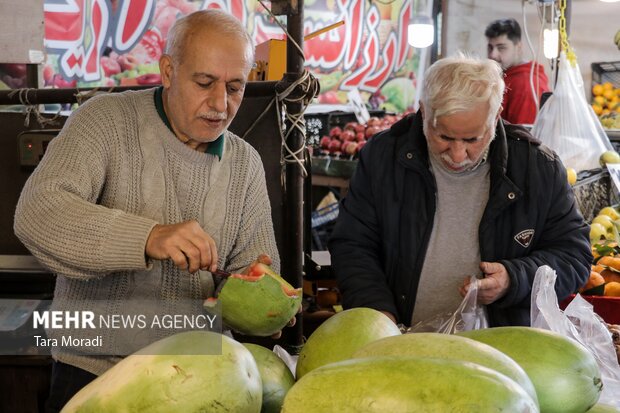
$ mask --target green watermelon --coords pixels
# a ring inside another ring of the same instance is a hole
[[[301,288],[295,289],[279,275],[266,265],[257,262],[250,269],[248,275],[234,274],[229,277],[218,296],[222,306],[222,316],[224,323],[237,332],[252,336],[270,336],[280,331],[297,313],[301,305],[302,295]]]
[[[586,348],[576,341],[551,331],[528,327],[498,327],[459,333],[458,334],[490,345],[503,352],[519,364],[529,376],[536,389],[541,412],[546,413],[583,413],[597,403],[602,389],[601,373],[593,356]]]
[[[261,413],[280,413],[285,395],[294,384],[295,380],[291,371],[281,358],[277,356],[274,352],[262,346],[249,343],[242,343],[252,354],[257,364],[261,378],[263,392]]]
[[[300,352],[296,368],[296,376],[297,380],[314,369],[327,364],[351,358],[354,352],[369,343],[382,338],[401,334],[399,328],[384,314],[379,311],[368,308],[353,308],[334,315],[321,324],[309,338]]]
[[[261,409],[262,388],[260,375],[252,354],[242,345],[229,337],[212,332],[193,331],[176,334],[158,341],[127,357],[79,391],[62,409],[62,413],[100,413],[105,412],[118,413],[211,412],[259,413]],[[205,355],[206,349],[216,349],[221,339],[221,355]]]
[[[531,381],[525,372],[516,362],[500,351],[488,345],[474,340],[459,336],[436,333],[415,333],[389,337],[375,341],[361,348],[353,354],[353,358],[359,358],[379,356],[413,356],[456,360],[472,362],[497,371],[512,379],[528,393],[534,401],[537,401],[536,391]]]
[[[500,412],[533,413],[539,412],[537,404],[517,383],[500,373],[476,364],[462,361],[404,356],[383,356],[379,357],[347,360],[323,366],[310,372],[297,382],[288,393],[285,399],[282,413],[310,412],[315,413],[390,413],[403,412],[430,413],[459,412],[492,413]]]

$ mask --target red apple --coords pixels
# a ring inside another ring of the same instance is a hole
[[[52,83],[54,87],[59,88],[75,88],[77,84],[77,80],[74,79],[69,81],[64,79],[61,75],[57,73],[53,77],[53,79]]]
[[[364,133],[366,128],[366,126],[365,125],[357,124],[357,126],[355,128],[355,132],[358,133]]]
[[[361,131],[363,132],[357,132],[356,135],[356,141],[360,141],[365,140],[365,131]]]
[[[352,130],[346,129],[340,134],[340,140],[343,141],[351,141],[355,140],[355,134]]]
[[[319,145],[321,148],[326,149],[328,148],[331,141],[331,138],[328,136],[323,136],[320,140]]]
[[[345,125],[344,130],[351,130],[355,131],[357,126],[360,125],[356,122],[349,122]]]
[[[370,126],[366,129],[365,134],[366,138],[368,139],[370,138],[381,130],[379,126]]]
[[[345,142],[346,146],[343,149],[346,154],[351,155],[353,155],[358,152],[357,151],[358,143],[356,142]]]
[[[360,150],[366,145],[367,141],[363,140],[363,141],[358,142],[358,144],[356,148],[357,152],[359,153]]]
[[[381,120],[377,117],[373,117],[375,116],[371,117],[370,117],[367,123],[367,126],[377,126],[381,124]]]
[[[106,77],[110,77],[121,72],[121,66],[118,61],[107,56],[103,56],[102,58],[101,56],[101,65],[103,69],[104,73]]]
[[[332,139],[328,147],[329,150],[332,154],[341,150],[341,142],[337,139]]]
[[[121,71],[125,71],[135,69],[136,67],[139,63],[137,59],[132,55],[127,53],[127,54],[120,55],[118,58],[118,63],[120,64],[121,70]]]
[[[341,128],[339,127],[335,127],[330,130],[329,135],[331,138],[338,137],[339,137],[342,132]]]

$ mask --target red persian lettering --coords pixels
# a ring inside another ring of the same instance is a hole
[[[113,47],[117,53],[122,54],[130,50],[143,36],[152,20],[155,9],[155,0],[123,0],[119,8],[119,12],[116,15],[112,27],[116,29],[113,38]]]

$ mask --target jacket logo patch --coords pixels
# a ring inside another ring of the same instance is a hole
[[[533,238],[535,231],[532,229],[529,229],[522,231],[516,235],[515,236],[514,238],[519,244],[525,248],[527,248],[530,244]]]

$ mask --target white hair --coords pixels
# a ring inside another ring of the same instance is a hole
[[[426,70],[421,101],[424,107],[425,122],[430,122],[435,128],[438,117],[449,115],[459,112],[468,111],[474,106],[481,103],[488,103],[488,127],[492,126],[501,106],[505,87],[501,66],[496,61],[468,56],[460,52],[456,56],[444,58],[436,62]]]
[[[177,63],[182,62],[185,51],[185,45],[189,36],[201,30],[207,30],[216,32],[220,36],[228,36],[237,39],[246,43],[248,51],[246,57],[249,71],[254,63],[254,46],[253,41],[246,29],[239,20],[229,13],[216,9],[209,9],[198,11],[178,19],[170,29],[168,33],[165,49],[165,53],[171,57]],[[208,48],[211,45],[203,45]]]

